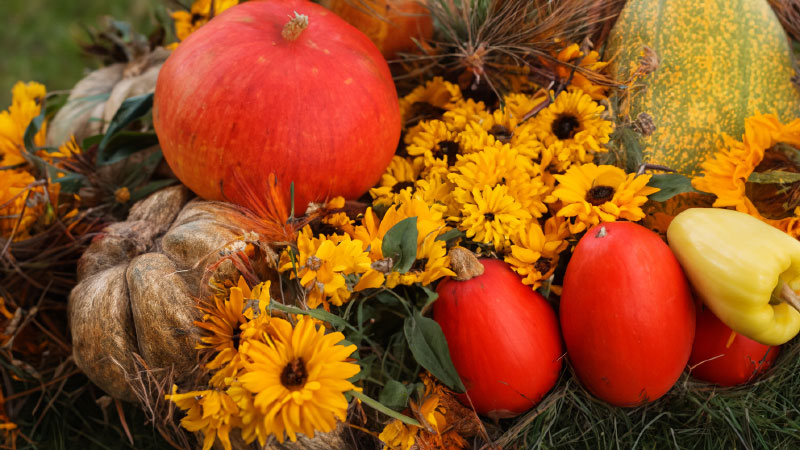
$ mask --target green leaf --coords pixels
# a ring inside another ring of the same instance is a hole
[[[132,191],[130,199],[131,202],[135,202],[146,197],[150,194],[163,188],[176,183],[178,179],[166,179],[153,181],[146,184]]]
[[[153,99],[153,94],[151,93],[129,98],[124,101],[110,122],[104,137],[99,144],[97,157],[98,163],[102,164],[107,163],[108,158],[105,154],[107,146],[115,135],[131,123],[148,113],[152,109]]]
[[[158,139],[155,133],[150,132],[146,133],[127,131],[122,131],[110,137],[106,136],[101,143],[105,142],[105,147],[101,151],[98,147],[98,154],[97,159],[98,165],[108,165],[125,159],[137,152],[150,148],[158,144]]]
[[[358,331],[354,327],[338,316],[319,308],[317,309],[306,310],[291,306],[278,303],[274,301],[270,303],[269,309],[274,309],[293,314],[298,314],[307,315],[312,317],[329,323],[340,330],[345,328],[349,328]]]
[[[406,424],[419,427],[421,424],[417,420],[397,412],[385,406],[379,402],[358,391],[352,390],[349,394],[376,410],[388,416],[401,421]]]
[[[26,128],[23,137],[23,143],[28,154],[34,155],[38,149],[34,141],[44,122],[46,114],[45,108],[42,109],[39,115],[33,118]]]
[[[452,389],[463,392],[465,388],[452,362],[446,340],[440,326],[432,319],[417,314],[406,319],[404,325],[404,333],[410,349],[416,361],[443,383]]]
[[[466,235],[463,232],[455,228],[453,228],[442,234],[436,237],[436,241],[444,241],[446,242]]]
[[[676,195],[688,192],[703,193],[691,187],[691,179],[683,175],[671,173],[672,174],[656,174],[651,177],[648,186],[659,188],[659,191],[649,196],[650,200],[661,202],[665,201]]]
[[[754,172],[750,174],[747,180],[748,182],[770,184],[791,184],[800,181],[800,173],[796,173],[776,170],[774,171],[769,171],[761,173]]]
[[[412,266],[416,258],[418,230],[417,229],[417,217],[411,217],[402,220],[389,229],[382,241],[382,250],[384,258],[391,258],[394,262],[393,269],[401,273],[407,272]]]
[[[379,395],[379,399],[380,403],[395,410],[401,410],[406,407],[408,403],[409,393],[406,386],[398,381],[394,380],[389,380],[384,386]]]

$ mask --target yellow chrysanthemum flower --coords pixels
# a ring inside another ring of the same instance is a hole
[[[523,209],[527,210],[534,217],[541,217],[547,210],[545,202],[550,201],[549,197],[550,187],[545,184],[541,177],[541,168],[509,146],[505,144],[501,147],[488,147],[479,152],[460,157],[447,177],[455,186],[451,195],[460,209],[466,204],[474,203],[472,193],[475,188],[481,189],[501,185],[508,185],[508,194],[520,203]]]
[[[795,207],[787,217],[775,218],[765,217],[747,193],[747,180],[764,160],[768,149],[779,144],[788,144],[800,149],[800,118],[784,125],[774,115],[766,114],[747,118],[745,122],[745,132],[740,143],[728,136],[723,136],[724,143],[721,149],[709,157],[701,166],[703,172],[692,180],[692,184],[697,190],[713,194],[717,197],[713,205],[715,207],[733,207],[737,210],[751,215],[795,237],[800,236],[800,207]]]
[[[399,420],[395,419],[386,425],[381,433],[380,432],[379,438],[390,450],[409,450],[416,442],[416,435],[420,427],[418,427],[407,425]]]
[[[599,60],[599,52],[592,50],[587,54],[580,50],[579,44],[574,43],[561,50],[557,56],[559,61],[580,67],[597,73],[604,69],[608,64]],[[573,67],[563,64],[559,64],[556,68],[556,74],[561,80],[567,80],[572,75],[571,85],[580,89],[592,97],[591,98],[598,101],[606,98],[606,87],[592,83],[580,70],[574,70]]]
[[[436,241],[436,237],[448,230],[442,214],[442,208],[429,204],[420,193],[412,195],[404,192],[399,194],[398,202],[387,210],[382,220],[369,207],[362,218],[362,224],[355,227],[354,239],[363,243],[365,250],[369,249],[369,254],[374,267],[364,274],[356,290],[378,286],[384,282],[383,274],[386,274],[386,286],[391,288],[399,284],[410,284],[418,282],[427,285],[444,276],[452,275],[443,241]],[[390,272],[382,252],[383,239],[388,231],[401,221],[415,216],[417,220],[417,246],[416,261],[411,271],[405,274]]]
[[[578,89],[573,89],[568,91],[561,92],[549,106],[538,113],[532,120],[539,138],[548,147],[559,141],[573,154],[569,160],[580,162],[586,161],[587,153],[608,151],[600,145],[607,143],[613,128],[612,122],[603,119],[604,107],[593,101],[591,97]]]
[[[25,165],[27,160],[23,157],[24,133],[31,121],[41,113],[41,108],[46,95],[46,90],[43,84],[32,82],[27,83],[17,82],[12,89],[12,103],[8,110],[0,112],[0,166],[9,167]],[[46,134],[46,122],[34,138],[34,144],[38,146],[44,146]]]
[[[422,120],[427,120],[436,117],[446,110],[452,109],[457,103],[463,99],[460,89],[457,85],[446,81],[441,77],[435,77],[435,78],[416,88],[410,93],[399,100],[401,115],[404,124],[414,124]]]
[[[198,29],[209,21],[213,17],[220,14],[227,9],[238,4],[240,0],[213,0],[214,9],[213,14],[211,10],[212,0],[195,0],[189,11],[177,11],[170,14],[174,21],[176,38],[180,41],[185,40],[190,34]],[[171,49],[176,48],[179,43],[174,43],[167,47]]]
[[[0,237],[7,238],[13,236],[14,241],[24,240],[30,236],[29,231],[44,211],[46,202],[43,186],[35,184],[36,180],[31,174],[25,171],[13,170],[1,170],[0,175]]]
[[[508,193],[508,185],[498,185],[493,187],[489,186],[481,188],[475,187],[472,191],[472,202],[464,205],[462,209],[462,218],[458,224],[458,228],[465,232],[466,236],[478,242],[492,244],[497,251],[502,251],[507,247],[511,233],[531,219],[530,212],[522,208],[521,204]]]
[[[379,185],[369,191],[373,199],[373,204],[388,206],[395,203],[395,199],[398,193],[404,190],[414,191],[415,183],[419,176],[423,168],[423,162],[421,158],[412,159],[395,155],[382,176]]]
[[[458,445],[454,447],[445,447],[441,434],[447,430],[447,420],[445,416],[446,412],[441,402],[441,396],[443,392],[440,387],[435,386],[434,382],[428,377],[422,377],[425,385],[425,393],[419,405],[412,401],[410,406],[414,411],[414,415],[422,419],[426,429],[412,425],[407,425],[397,419],[386,425],[379,436],[380,440],[386,444],[390,450],[407,450],[413,447],[416,442],[419,433],[430,430],[431,434],[435,436],[434,442],[438,448],[445,448],[449,449],[462,448],[463,440],[457,439],[454,443]]]
[[[463,99],[456,102],[442,114],[442,119],[447,125],[450,130],[456,132],[463,131],[470,122],[479,122],[485,118],[488,114],[485,105],[482,101],[476,102],[472,99]]]
[[[346,276],[363,273],[370,269],[371,262],[368,253],[364,251],[362,242],[357,240],[351,240],[350,235],[326,237],[322,235],[314,238],[310,227],[306,226],[298,235],[298,241],[297,276],[300,280],[301,285],[307,289],[307,296],[306,300],[308,307],[315,308],[321,304],[327,309],[330,304],[340,306],[350,298],[351,292],[348,288]],[[280,271],[293,271],[295,267],[288,254],[284,253],[282,257]]]
[[[422,200],[428,205],[430,209],[443,216],[456,214],[456,206],[453,201],[451,194],[454,187],[446,178],[437,174],[434,174],[416,181],[416,188],[413,194],[409,193],[402,193],[395,199],[395,203],[400,203],[407,197],[414,197]]]
[[[385,284],[387,288],[393,288],[400,284],[405,285],[410,285],[417,283],[427,286],[431,284],[435,281],[446,276],[455,276],[455,272],[450,269],[450,258],[447,254],[445,241],[436,240],[436,236],[430,235],[418,246],[416,260],[410,269],[405,273],[392,272],[386,278]]]
[[[565,239],[569,234],[565,228],[559,230],[556,218],[550,218],[546,223],[544,231],[538,222],[533,221],[525,228],[520,228],[511,238],[510,253],[503,259],[510,264],[513,270],[523,277],[523,283],[537,290],[541,285],[543,280],[547,279],[554,273],[558,260],[558,256],[569,245]]]
[[[449,130],[446,123],[440,120],[423,121],[418,125],[419,131],[415,135],[411,143],[407,145],[406,152],[413,158],[422,158],[423,165],[422,176],[426,176],[434,174],[446,174],[448,166],[455,163],[457,155],[461,153],[456,133]]]
[[[262,415],[261,419],[267,432],[275,436],[280,443],[287,438],[296,442],[299,432],[311,438],[318,432],[329,432],[335,428],[337,421],[345,421],[348,403],[343,393],[356,388],[348,380],[360,371],[360,365],[348,361],[349,357],[357,348],[353,345],[346,346],[336,345],[345,338],[340,332],[326,334],[323,328],[317,328],[313,320],[303,315],[294,327],[283,319],[273,318],[277,336],[265,343],[250,339],[244,343],[242,350],[250,360],[245,366],[245,373],[240,376],[237,383],[254,395],[253,406]]]
[[[202,450],[209,450],[218,437],[225,450],[232,450],[229,434],[232,428],[238,425],[239,408],[232,398],[225,392],[215,390],[193,391],[181,394],[177,393],[177,386],[173,385],[172,394],[167,394],[165,398],[175,403],[181,410],[186,411],[186,416],[181,419],[181,426],[189,431],[195,432],[199,431],[203,433],[204,438]]]
[[[612,222],[621,219],[633,221],[641,220],[645,215],[640,206],[647,202],[647,197],[660,189],[646,186],[652,175],[625,174],[622,169],[608,165],[585,164],[585,165],[570,167],[564,175],[554,175],[559,184],[554,189],[553,196],[562,202],[562,206],[556,215],[570,219],[569,231],[575,234],[601,222]]]

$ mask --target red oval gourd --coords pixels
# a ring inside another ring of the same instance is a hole
[[[451,359],[467,390],[468,399],[461,399],[468,406],[473,406],[478,413],[494,418],[513,417],[534,407],[556,383],[562,366],[561,358],[563,349],[555,312],[543,297],[524,284],[505,262],[494,259],[480,259],[485,269],[483,274],[466,281],[459,281],[449,278],[441,281],[437,287],[438,298],[433,307],[434,318],[441,327],[447,341]]]
[[[228,9],[185,39],[168,59],[159,73],[154,96],[154,125],[166,160],[178,178],[201,197],[252,206],[246,190],[263,196],[269,173],[275,173],[285,204],[289,205],[290,187],[294,181],[294,206],[301,214],[309,203],[340,195],[355,200],[377,182],[391,160],[399,140],[401,125],[397,92],[386,62],[374,44],[362,33],[320,5],[303,0],[250,1]],[[306,28],[296,19],[289,28],[285,28],[297,14],[308,16]]]
[[[723,386],[733,386],[750,382],[766,371],[774,362],[778,356],[780,347],[764,345],[734,332],[715,316],[711,310],[701,305],[698,309],[696,334],[691,355],[689,359],[690,374],[696,378]]]
[[[675,256],[658,235],[642,226],[629,222],[613,222],[595,226],[581,238],[567,266],[560,305],[560,321],[569,359],[578,378],[591,393],[603,400],[617,406],[635,406],[657,399],[667,392],[679,378],[688,361],[695,332],[695,311],[687,281]]]

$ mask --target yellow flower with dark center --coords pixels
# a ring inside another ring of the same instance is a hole
[[[198,349],[207,349],[215,353],[214,358],[204,366],[210,370],[223,368],[212,377],[211,384],[217,387],[224,387],[224,378],[234,375],[241,368],[242,358],[238,350],[243,338],[243,328],[252,327],[251,322],[256,315],[263,314],[270,301],[269,292],[271,281],[260,283],[251,290],[241,275],[236,286],[231,287],[227,298],[221,295],[214,296],[214,305],[200,307],[205,313],[201,321],[196,321],[195,325],[205,330],[209,334],[202,336],[197,346]],[[257,306],[250,302],[257,301]]]
[[[422,170],[422,159],[418,159],[406,158],[395,155],[386,170],[382,175],[379,185],[369,191],[373,199],[373,204],[388,206],[394,203],[397,195],[403,190],[414,191],[416,182]]]
[[[317,328],[313,320],[303,315],[294,327],[283,319],[273,318],[277,331],[276,336],[265,343],[254,340],[245,341],[242,351],[247,355],[249,362],[245,364],[245,372],[237,379],[243,388],[254,394],[253,406],[260,413],[266,432],[275,436],[280,443],[287,438],[296,442],[299,432],[311,438],[318,432],[329,432],[335,428],[337,421],[345,421],[348,403],[343,393],[356,388],[348,379],[360,372],[360,365],[348,361],[350,356],[357,348],[353,345],[346,346],[336,345],[345,338],[340,332],[326,334],[323,328]]]
[[[800,149],[800,118],[784,125],[774,115],[766,114],[747,118],[745,122],[745,132],[740,142],[728,136],[723,136],[724,143],[720,150],[710,156],[701,166],[703,172],[692,180],[692,184],[697,190],[713,194],[717,197],[713,207],[732,207],[741,212],[749,214],[795,237],[800,236],[800,210],[795,189],[786,189],[781,193],[778,187],[760,187],[767,196],[769,203],[773,205],[783,217],[767,217],[767,210],[761,211],[758,206],[748,194],[748,178],[763,166],[766,170],[777,169],[793,172],[800,172],[800,168],[778,152],[768,151],[779,144],[786,144]]]
[[[572,152],[579,155],[571,159],[583,160],[586,152],[603,152],[608,150],[600,145],[609,142],[609,135],[613,129],[613,123],[603,119],[604,107],[593,101],[591,97],[578,89],[561,92],[556,98],[554,102],[537,114],[532,120],[539,138],[547,147],[558,141]]]
[[[44,85],[34,82],[25,83],[17,82],[12,89],[12,103],[8,110],[0,112],[0,167],[14,167],[28,164],[22,154],[24,146],[24,133],[31,121],[40,114],[46,94]],[[46,134],[46,122],[34,138],[34,145],[44,147]]]
[[[622,169],[608,165],[585,164],[585,165],[570,167],[564,175],[554,175],[558,183],[553,192],[554,197],[562,202],[562,206],[556,215],[570,219],[569,229],[571,233],[575,234],[601,222],[611,222],[621,219],[633,221],[641,220],[645,215],[640,206],[647,202],[647,197],[660,189],[646,186],[652,175],[625,174]]]
[[[174,21],[176,38],[180,41],[185,40],[190,34],[198,29],[212,18],[229,8],[238,4],[240,0],[195,0],[189,11],[177,11],[170,14]],[[178,43],[174,43],[167,47],[173,49],[177,47]],[[212,2],[215,10],[211,11]]]
[[[569,245],[565,239],[569,234],[565,228],[560,233],[555,220],[551,218],[546,223],[544,231],[538,222],[532,221],[527,227],[518,229],[516,233],[512,235],[511,240],[510,253],[504,258],[505,262],[509,263],[514,271],[523,277],[523,283],[537,290],[541,285],[543,280],[547,279],[554,273],[558,260],[558,255]]]
[[[545,100],[546,96],[534,97],[523,94],[510,94],[504,97],[505,106],[492,112],[483,112],[467,122],[458,136],[458,141],[461,145],[461,154],[467,154],[482,150],[487,146],[493,146],[500,147],[505,144],[509,144],[513,147],[520,146],[520,151],[532,154],[528,155],[531,159],[538,157],[538,147],[541,146],[535,133],[530,133],[517,136],[517,128],[524,125],[520,123],[525,115],[537,105]]]
[[[422,157],[423,165],[422,176],[434,174],[446,174],[448,166],[455,163],[457,155],[461,153],[460,146],[457,140],[457,134],[449,130],[446,123],[440,120],[432,120],[419,123],[420,130],[414,137],[411,143],[407,145],[406,150],[411,157]]]
[[[181,419],[181,426],[189,431],[195,432],[199,431],[203,433],[204,438],[202,450],[209,450],[218,437],[225,450],[232,450],[229,434],[232,428],[238,426],[239,422],[238,416],[239,408],[232,398],[226,392],[214,390],[194,391],[177,394],[177,386],[173,385],[172,393],[164,397],[173,402],[182,410],[186,412],[186,416]]]
[[[458,228],[465,232],[466,236],[476,241],[494,245],[494,250],[501,251],[508,246],[510,234],[523,225],[532,218],[530,212],[522,208],[521,204],[508,193],[508,185],[498,185],[493,187],[487,186],[481,188],[475,187],[472,191],[472,202],[464,204],[461,215],[462,215]]]
[[[455,107],[455,105],[463,99],[460,89],[457,85],[446,81],[441,77],[435,77],[435,78],[416,88],[410,93],[399,100],[401,115],[404,125],[415,124],[420,121],[438,118],[442,113]]]

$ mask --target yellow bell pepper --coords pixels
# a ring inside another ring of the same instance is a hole
[[[667,234],[669,245],[683,268],[695,292],[717,317],[735,332],[766,345],[780,345],[792,339],[800,330],[800,302],[796,293],[800,288],[800,241],[747,214],[731,210],[711,208],[693,208],[678,214],[668,227]]]

